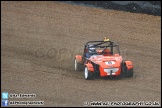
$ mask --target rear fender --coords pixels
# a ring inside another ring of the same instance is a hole
[[[88,69],[90,72],[94,72],[94,69],[92,64],[88,62],[89,63],[85,64]]]
[[[82,56],[80,55],[76,55],[75,58],[77,61],[77,62],[82,63],[83,63]]]
[[[125,61],[124,63],[129,71],[131,69],[133,68],[133,63],[130,61]]]

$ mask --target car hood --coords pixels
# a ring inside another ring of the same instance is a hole
[[[122,57],[120,55],[108,56],[98,55],[94,55],[90,57],[89,60],[96,64],[100,65],[102,68],[109,68],[120,67],[122,61]]]

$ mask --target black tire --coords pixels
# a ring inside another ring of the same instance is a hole
[[[84,72],[84,77],[86,80],[90,80],[93,79],[93,72],[90,72],[86,66]]]
[[[74,67],[75,71],[83,71],[84,67],[83,69],[83,62],[82,64],[79,60],[78,62],[78,59],[75,58],[74,63]]]
[[[125,69],[124,64],[122,61],[121,66],[121,71],[120,75],[117,76],[117,79],[122,79],[120,78],[125,77],[125,71],[124,67]]]
[[[124,62],[123,69],[123,73],[126,77],[131,78],[129,77],[133,77],[134,71],[133,73],[133,68],[129,69],[128,70],[125,63]]]
[[[133,68],[129,69],[130,70],[127,69],[126,77],[130,77],[128,78],[133,77]]]

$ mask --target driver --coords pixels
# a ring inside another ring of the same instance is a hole
[[[96,49],[93,45],[89,45],[89,48],[87,53],[86,54],[87,59],[88,58],[93,55],[96,54],[97,54]]]
[[[96,54],[96,49],[94,47],[90,47],[92,48],[89,48],[89,52],[91,55]]]

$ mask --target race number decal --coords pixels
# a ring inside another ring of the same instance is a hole
[[[113,61],[109,61],[104,63],[107,65],[112,65],[116,63]]]

